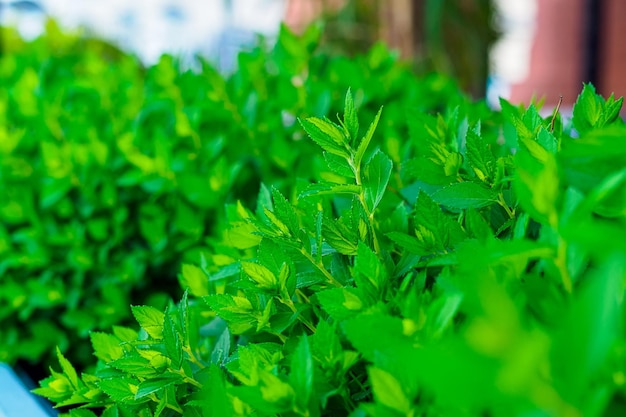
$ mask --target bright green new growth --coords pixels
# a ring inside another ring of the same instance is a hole
[[[228,207],[230,227],[224,238],[228,245],[246,249],[248,257],[210,272],[205,263],[183,266],[182,279],[188,289],[181,302],[163,312],[148,306],[131,309],[142,330],[115,327],[112,334],[92,333],[92,345],[101,362],[94,374],[79,376],[59,352],[61,372],[55,372],[35,391],[62,406],[104,407],[101,415],[192,416],[316,416],[523,415],[600,416],[621,414],[626,376],[623,294],[626,271],[626,173],[626,127],[610,104],[595,110],[586,108],[591,87],[586,85],[576,105],[573,122],[580,130],[594,110],[605,123],[594,124],[574,139],[560,120],[552,132],[550,119],[541,119],[535,107],[517,108],[503,101],[502,113],[470,125],[468,109],[455,108],[438,117],[419,115],[408,119],[411,134],[399,165],[370,143],[377,124],[386,122],[379,112],[361,137],[351,93],[346,94],[344,119],[338,124],[326,119],[301,119],[302,127],[324,151],[335,180],[299,187],[286,198],[277,188],[261,187],[255,214],[238,204]],[[88,409],[73,409],[71,416],[94,416]]]

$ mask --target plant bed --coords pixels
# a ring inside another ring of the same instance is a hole
[[[182,266],[180,277],[185,291],[181,301],[164,309],[135,305],[130,309],[140,327],[116,327],[109,333],[91,333],[91,343],[100,363],[94,372],[79,374],[59,352],[60,367],[35,391],[80,417],[129,415],[162,416],[320,416],[324,415],[379,416],[519,416],[526,415],[603,416],[623,414],[625,393],[624,282],[626,263],[626,127],[618,115],[623,99],[604,99],[586,84],[574,107],[572,123],[564,124],[559,114],[543,119],[533,104],[526,109],[502,101],[502,110],[477,119],[474,106],[449,106],[437,116],[414,110],[406,113],[407,133],[396,149],[385,146],[387,108],[360,126],[351,92],[345,97],[343,118],[302,118],[300,123],[325,158],[324,174],[313,171],[292,187],[261,185],[254,211],[239,203],[227,204],[213,254]]]

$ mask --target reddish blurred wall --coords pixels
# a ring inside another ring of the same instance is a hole
[[[537,0],[537,22],[532,49],[529,75],[525,81],[512,87],[510,101],[528,103],[533,95],[539,98],[545,97],[547,107],[555,105],[562,94],[564,106],[571,107],[585,82],[584,65],[586,42],[584,38],[586,29],[585,0]],[[624,34],[624,23],[626,19],[626,0],[603,0],[603,12],[600,17],[599,35],[601,44],[598,56],[596,89],[605,96],[613,92],[618,96],[626,95],[626,38]]]

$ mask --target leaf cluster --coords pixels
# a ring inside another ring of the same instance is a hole
[[[572,122],[577,132],[562,122],[540,117],[536,106],[516,107],[502,100],[502,111],[479,121],[471,109],[456,106],[437,116],[416,112],[407,112],[408,139],[399,164],[375,140],[377,126],[385,123],[386,110],[371,118],[367,129],[361,129],[352,93],[346,94],[343,118],[301,118],[302,128],[320,148],[333,175],[312,183],[298,182],[287,198],[278,187],[261,187],[254,211],[237,202],[227,206],[229,224],[223,235],[223,251],[236,246],[248,255],[215,269],[209,260],[184,265],[181,274],[187,289],[181,301],[163,311],[145,305],[131,308],[141,329],[115,327],[112,333],[92,333],[92,345],[100,363],[95,373],[80,376],[60,353],[61,372],[53,371],[36,392],[63,406],[83,406],[69,411],[71,416],[116,415],[167,416],[331,416],[531,415],[598,416],[622,414],[625,391],[624,277],[626,267],[624,178],[626,127],[610,104],[600,108],[601,125],[581,130],[590,116],[589,95],[594,93],[594,104],[602,101],[587,84],[578,100]]]
[[[371,114],[387,101],[400,108],[410,104],[429,112],[451,100],[465,102],[452,81],[433,75],[419,80],[382,45],[354,59],[320,53],[317,47],[321,32],[315,26],[300,37],[283,28],[275,46],[258,45],[238,57],[238,72],[222,76],[215,67],[200,58],[190,70],[171,56],[163,56],[157,64],[145,67],[136,58],[97,39],[62,32],[51,22],[43,36],[28,43],[6,28],[1,31],[6,41],[0,65],[0,192],[0,361],[26,360],[40,366],[51,360],[56,346],[74,362],[83,366],[95,364],[88,350],[80,348],[90,332],[132,323],[128,304],[145,304],[163,309],[170,298],[179,299],[182,293],[175,278],[180,264],[206,258],[212,273],[240,255],[246,244],[239,241],[234,248],[225,249],[220,237],[229,221],[223,204],[240,201],[245,208],[254,209],[261,182],[274,185],[290,196],[298,177],[310,180],[331,179],[336,176],[300,129],[295,116],[334,117],[341,109],[340,97],[351,84],[364,115]],[[398,160],[401,156],[402,113],[397,110],[384,127],[390,139],[377,141]]]

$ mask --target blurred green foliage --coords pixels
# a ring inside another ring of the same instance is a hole
[[[230,261],[227,256],[215,253],[220,241],[220,224],[225,218],[224,203],[242,200],[244,207],[254,207],[261,182],[274,185],[290,196],[298,178],[313,180],[334,177],[296,123],[296,116],[333,116],[340,111],[341,96],[351,85],[364,117],[372,117],[383,102],[391,115],[381,127],[387,138],[379,144],[399,163],[406,129],[402,121],[406,106],[426,112],[444,108],[445,103],[465,103],[453,81],[433,74],[417,79],[411,69],[381,44],[351,59],[318,52],[320,29],[314,25],[300,37],[282,27],[278,43],[271,48],[262,44],[238,56],[239,71],[226,77],[200,58],[196,70],[186,69],[177,59],[166,55],[154,66],[144,67],[135,57],[101,41],[62,32],[50,22],[46,34],[31,42],[22,41],[12,29],[1,30],[6,47],[0,61],[0,254],[0,360],[12,362],[20,358],[41,365],[51,358],[56,345],[76,363],[86,366],[95,360],[84,342],[89,332],[129,322],[128,304],[147,304],[162,308],[170,297],[180,298],[176,277],[180,263],[196,261],[201,255],[218,266]]]

